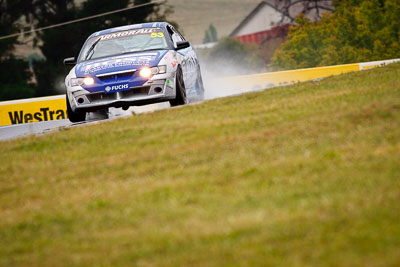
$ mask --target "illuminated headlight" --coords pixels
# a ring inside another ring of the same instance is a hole
[[[145,78],[149,78],[153,75],[162,74],[166,73],[166,66],[157,66],[159,67],[154,67],[150,68],[146,67],[141,69],[139,73],[140,76]]]
[[[84,77],[86,78],[72,78],[71,81],[71,86],[75,86],[88,85],[93,85],[95,82],[93,78],[89,77]]]

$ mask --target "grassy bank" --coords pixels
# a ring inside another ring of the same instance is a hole
[[[185,265],[202,266],[269,266],[398,266],[400,261],[400,71],[400,63],[386,67],[267,91],[211,101],[198,105],[156,112],[51,134],[0,143],[0,266],[27,265],[31,266],[108,265],[173,266]]]

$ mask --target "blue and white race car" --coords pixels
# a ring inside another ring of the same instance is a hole
[[[131,25],[109,29],[94,33],[87,39],[77,59],[73,58],[64,59],[64,65],[75,65],[65,79],[68,117],[72,123],[86,120],[86,113],[113,107],[126,109],[134,105],[143,105],[160,102],[169,101],[171,106],[182,105],[190,102],[204,100],[204,90],[199,62],[196,53],[187,40],[170,24],[163,22]]]

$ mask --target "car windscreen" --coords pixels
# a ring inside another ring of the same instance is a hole
[[[159,28],[142,28],[133,30],[117,32],[93,37],[87,41],[81,52],[78,60],[79,62],[87,60],[105,57],[119,54],[158,49],[168,49],[168,44],[163,31]]]

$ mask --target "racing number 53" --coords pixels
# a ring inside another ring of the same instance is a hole
[[[159,33],[153,33],[151,34],[151,38],[158,38],[156,37],[160,38],[164,37],[164,34],[161,32],[157,32]]]

